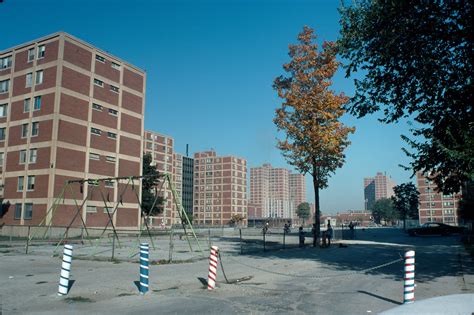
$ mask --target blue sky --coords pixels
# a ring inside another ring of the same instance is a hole
[[[275,146],[276,129],[272,121],[275,109],[281,103],[271,86],[274,78],[283,73],[282,66],[288,59],[288,43],[296,43],[296,37],[305,25],[313,27],[320,41],[337,39],[339,32],[339,16],[337,9],[340,2],[336,0],[301,1],[297,0],[225,1],[113,1],[85,0],[51,1],[4,0],[0,7],[0,19],[3,25],[15,25],[15,28],[3,28],[0,34],[0,50],[61,30],[70,33],[147,71],[147,87],[145,128],[164,133],[176,138],[176,151],[184,153],[186,144],[190,145],[191,153],[212,148],[220,155],[236,155],[246,158],[250,167],[269,162],[275,166],[289,167]],[[329,180],[329,187],[321,192],[321,210],[326,213],[363,208],[363,177],[374,176],[377,171],[387,172],[397,183],[410,181],[410,173],[397,166],[409,161],[400,148],[405,145],[400,138],[401,133],[408,133],[406,124],[385,125],[378,122],[374,116],[358,120],[348,115],[342,119],[346,124],[357,127],[356,133],[350,137],[352,144],[346,151],[346,164]],[[352,95],[354,90],[352,79],[346,79],[340,70],[334,78],[334,90]],[[310,176],[307,180],[308,201],[312,201],[314,197]]]

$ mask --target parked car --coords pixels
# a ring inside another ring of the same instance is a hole
[[[427,235],[445,235],[458,234],[462,234],[465,228],[463,227],[453,226],[442,223],[434,222],[429,222],[424,224],[421,226],[416,228],[412,228],[407,230],[410,236]]]

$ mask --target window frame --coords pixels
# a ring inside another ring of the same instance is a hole
[[[28,138],[29,132],[29,125],[27,122],[26,124],[22,124],[21,131],[21,137],[22,139],[27,138]]]
[[[24,191],[25,185],[24,176],[19,176],[17,182],[17,192],[22,192]]]
[[[14,220],[21,220],[22,216],[22,203],[16,203],[15,206],[14,216]],[[19,215],[17,215],[18,211],[19,209]]]
[[[20,150],[19,153],[19,163],[20,165],[25,164],[27,164],[27,154],[28,150]]]
[[[27,191],[34,191],[35,187],[35,175],[28,175],[27,178]]]
[[[113,116],[118,117],[118,110],[113,109],[109,108],[108,111],[109,114]]]
[[[23,107],[23,113],[29,113],[31,108],[31,98],[26,98],[25,100],[24,98]],[[27,111],[26,109],[27,107]]]
[[[35,47],[28,49],[27,56],[27,63],[33,62],[35,59]]]
[[[43,59],[45,56],[45,47],[46,49],[45,45],[39,45],[37,51],[36,58],[39,59]]]
[[[39,123],[38,121],[36,122],[32,122],[31,133],[31,137],[37,137],[39,134]],[[36,125],[36,129],[35,127]]]
[[[0,69],[2,70],[11,68],[12,64],[12,55],[8,55],[10,56],[1,57],[0,60]]]
[[[121,65],[112,61],[111,63],[111,67],[116,70],[120,71],[121,67]]]
[[[107,132],[107,137],[111,139],[116,140],[117,138],[117,134],[112,132]]]
[[[104,87],[104,82],[98,79],[96,79],[94,78],[93,84],[100,87]]]
[[[33,215],[33,203],[25,203],[24,206],[23,219],[26,220],[31,220]],[[29,205],[30,207],[30,208],[28,207]]]
[[[103,106],[96,103],[92,103],[92,109],[98,111],[102,112],[103,108]]]
[[[92,135],[101,136],[102,131],[101,130],[97,128],[91,127],[91,133]]]
[[[86,208],[86,213],[97,213],[97,206],[91,205],[87,205]]]
[[[113,85],[110,84],[109,87],[110,85],[110,90],[115,93],[119,94],[120,92],[120,91],[119,87],[117,87]]]
[[[97,160],[100,161],[100,154],[95,153],[91,152],[89,152],[89,159],[93,160]]]
[[[0,127],[0,141],[5,141],[6,137],[6,127]]]
[[[2,85],[5,85],[5,90],[0,89],[0,92],[0,94],[9,93],[10,83],[10,79],[6,79],[1,81],[0,80],[0,88],[1,88]]]
[[[35,72],[35,85],[39,85],[43,83],[44,81],[44,72],[43,70],[39,70]]]
[[[116,163],[116,157],[110,156],[106,156],[106,162],[112,163]]]
[[[32,72],[25,74],[25,88],[31,88],[33,84],[33,74]]]
[[[8,103],[3,103],[5,104],[0,104],[0,118],[7,117],[8,115]]]
[[[41,110],[42,96],[40,95],[34,97],[33,106],[33,111],[37,111]],[[36,105],[39,104],[38,106]]]
[[[101,56],[97,54],[95,56],[95,60],[105,64],[106,62],[106,58]]]
[[[29,164],[33,164],[37,163],[38,152],[37,148],[32,148],[34,149],[30,149],[28,153],[28,162]],[[31,158],[34,157],[34,160]]]

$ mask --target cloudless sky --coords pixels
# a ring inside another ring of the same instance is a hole
[[[0,50],[5,49],[59,31],[65,31],[145,70],[147,74],[145,128],[175,137],[175,151],[185,153],[185,145],[190,144],[190,154],[212,148],[220,155],[236,155],[247,159],[249,168],[270,162],[273,166],[290,168],[275,146],[276,129],[272,121],[275,109],[281,103],[272,87],[273,80],[283,72],[282,65],[289,61],[288,44],[296,42],[297,35],[305,24],[315,29],[319,43],[323,40],[336,40],[339,35],[339,15],[337,9],[340,2],[336,0],[286,0],[157,1],[43,0],[5,0],[0,5],[0,20],[4,26],[0,32]],[[358,129],[350,138],[353,144],[346,150],[346,164],[329,180],[329,187],[321,192],[321,210],[326,213],[363,209],[363,178],[375,175],[377,171],[387,172],[397,183],[410,181],[411,172],[405,171],[397,165],[410,162],[400,148],[406,146],[399,135],[409,133],[406,124],[388,125],[379,123],[374,116],[359,119],[346,115],[343,122]],[[350,95],[354,92],[353,81],[345,77],[341,69],[334,78],[334,90]],[[307,179],[308,200],[313,202],[314,196],[311,178],[308,174]]]

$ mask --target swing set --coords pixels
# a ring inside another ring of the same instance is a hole
[[[86,222],[83,217],[83,212],[84,206],[91,196],[94,191],[99,190],[100,194],[108,219],[105,225],[96,240],[95,248],[96,250],[103,237],[110,225],[113,233],[113,242],[117,241],[119,249],[121,246],[119,236],[117,232],[117,228],[113,222],[113,219],[121,203],[123,206],[123,195],[130,189],[134,194],[140,210],[142,221],[146,229],[143,230],[141,222],[137,237],[138,242],[145,231],[154,250],[155,246],[149,224],[148,224],[152,209],[154,209],[160,194],[164,188],[164,184],[167,183],[172,193],[172,198],[182,226],[190,251],[194,252],[190,237],[194,240],[198,247],[197,251],[203,254],[202,249],[191,222],[179,199],[169,173],[159,173],[158,178],[162,179],[159,188],[155,187],[155,197],[151,209],[145,209],[140,199],[138,189],[137,181],[156,176],[150,175],[122,177],[112,177],[92,179],[86,179],[68,180],[49,208],[37,227],[46,227],[43,234],[38,238],[46,239],[46,237],[53,227],[52,223],[56,211],[60,205],[65,205],[66,193],[70,191],[74,205],[73,216],[56,245],[53,253],[55,254],[60,245],[67,241],[68,237],[68,232],[78,217],[80,218],[81,228],[83,228],[89,241],[91,246],[94,246],[92,242],[93,237],[90,234]],[[97,188],[101,182],[116,182],[119,190],[119,184],[125,184],[119,194],[116,202],[110,202],[108,196],[106,198],[103,191]],[[73,185],[79,185],[81,193],[85,184],[89,185],[88,192],[81,202],[78,201]],[[30,234],[27,239],[27,246],[31,241],[36,235]],[[171,233],[173,233],[173,227],[171,224]],[[129,256],[130,259],[138,253]]]

